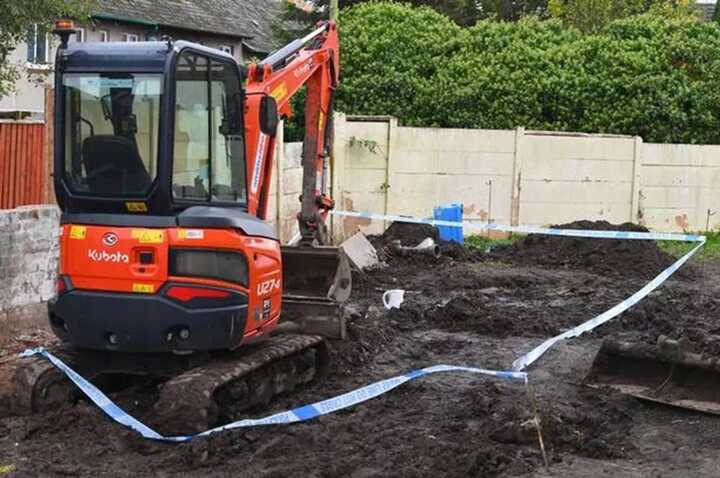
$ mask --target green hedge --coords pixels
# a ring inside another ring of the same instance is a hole
[[[515,23],[485,21],[464,29],[429,8],[414,8],[395,3],[371,2],[343,10],[340,21],[342,83],[337,96],[336,109],[350,114],[395,115],[404,125],[501,129],[523,126],[536,129],[628,134],[636,134],[651,142],[720,143],[720,27],[717,23],[679,22],[645,15],[614,22],[597,34],[584,35],[557,22],[528,19]]]

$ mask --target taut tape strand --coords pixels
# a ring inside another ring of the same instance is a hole
[[[375,220],[424,224],[436,226],[462,227],[479,231],[486,231],[490,230],[510,233],[535,234],[570,237],[633,240],[659,240],[689,242],[699,242],[705,240],[705,236],[684,234],[618,231],[565,229],[545,228],[530,226],[514,226],[498,224],[491,224],[466,221],[461,222],[427,219],[422,219],[397,215],[384,215],[365,212],[343,211],[333,211],[329,212],[337,216],[359,218]]]
[[[354,217],[378,220],[424,224],[439,226],[467,227],[476,230],[498,230],[496,231],[571,237],[630,240],[661,240],[691,242],[700,242],[697,246],[659,274],[641,289],[627,299],[595,317],[557,336],[550,338],[531,351],[515,360],[512,365],[512,370],[521,371],[536,361],[546,352],[557,343],[563,340],[576,337],[590,331],[616,317],[636,304],[660,286],[695,254],[706,243],[706,237],[701,235],[676,234],[668,233],[651,233],[619,231],[597,231],[566,229],[542,228],[526,226],[512,226],[493,224],[481,224],[464,221],[459,222],[425,219],[393,215],[383,215],[363,212],[341,211],[330,211],[335,215],[347,217]]]
[[[130,415],[117,405],[99,389],[81,376],[61,360],[42,348],[28,349],[19,355],[26,357],[37,355],[43,356],[64,373],[93,402],[105,413],[115,421],[139,433],[143,438],[171,442],[186,442],[196,438],[230,429],[293,423],[309,420],[357,405],[386,393],[409,381],[432,374],[446,372],[460,372],[485,375],[502,379],[523,381],[527,385],[527,374],[523,372],[509,371],[496,371],[472,367],[445,365],[437,365],[416,370],[401,375],[376,382],[338,396],[262,418],[241,420],[192,435],[165,437]]]
[[[637,292],[612,308],[585,322],[559,335],[547,340],[534,349],[514,361],[511,368],[516,371],[523,370],[537,360],[546,352],[558,342],[564,340],[577,337],[585,333],[590,331],[616,317],[636,304],[647,296],[661,285],[684,264],[703,246],[705,241],[704,240],[689,252],[663,271],[641,289]]]

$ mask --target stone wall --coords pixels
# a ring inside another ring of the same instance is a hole
[[[25,206],[10,210],[0,210],[0,336],[17,328],[18,322],[28,325],[45,321],[45,304],[54,294],[58,255],[59,211],[56,206]]]

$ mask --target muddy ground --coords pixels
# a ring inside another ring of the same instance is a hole
[[[578,477],[720,477],[720,418],[641,402],[610,391],[590,390],[579,385],[604,337],[610,336],[653,341],[659,335],[690,338],[699,351],[718,350],[720,331],[720,262],[693,262],[690,267],[632,309],[590,335],[557,345],[530,369],[530,380],[541,418],[550,467],[545,469],[530,420],[533,414],[528,392],[522,384],[463,374],[441,374],[417,380],[368,403],[306,423],[228,432],[189,444],[169,445],[146,442],[108,420],[98,409],[84,401],[40,416],[0,418],[0,473],[9,476],[249,476],[369,477],[373,476]],[[364,384],[438,362],[506,370],[516,357],[548,338],[607,309],[638,290],[673,259],[649,243],[527,237],[506,249],[472,252],[450,246],[442,259],[385,257],[390,267],[354,277],[349,341],[332,344],[332,364],[328,376],[254,414],[260,416],[339,394]],[[133,413],[146,414],[154,395],[153,384],[139,384],[113,396]],[[381,293],[395,287],[409,291],[400,310],[383,311]],[[420,230],[400,238],[410,242],[428,232]],[[374,239],[380,249],[389,238]],[[26,341],[45,337],[40,331]]]

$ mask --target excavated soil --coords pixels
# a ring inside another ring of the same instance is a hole
[[[579,269],[605,275],[617,275],[650,278],[677,260],[659,248],[655,242],[640,240],[614,240],[548,236],[532,234],[520,239],[509,247],[497,251],[493,256],[521,265],[538,266],[550,266],[556,269]],[[557,229],[612,230],[631,232],[649,232],[647,228],[631,223],[614,225],[606,221],[578,221],[550,227]]]
[[[362,405],[305,423],[232,431],[188,444],[166,445],[145,441],[112,422],[86,401],[38,416],[0,418],[0,470],[14,469],[8,476],[156,476],[369,477],[373,476],[528,477],[720,477],[720,418],[640,402],[607,390],[590,390],[579,385],[604,336],[653,342],[659,334],[688,339],[695,348],[709,354],[720,349],[720,262],[695,262],[692,271],[675,277],[635,307],[589,335],[555,346],[530,369],[530,389],[516,382],[459,374],[441,374],[417,380]],[[457,253],[457,247],[443,245],[446,252],[439,260],[391,257],[387,268],[356,275],[349,308],[349,341],[331,343],[332,364],[327,376],[251,414],[258,417],[342,393],[367,383],[439,362],[505,370],[514,359],[549,337],[603,312],[642,287],[648,279],[674,260],[650,242],[574,240],[531,236],[502,251]],[[139,383],[110,395],[138,417],[151,415],[155,383]],[[385,311],[380,300],[383,290],[405,288],[407,297],[399,310]],[[405,230],[372,239],[377,245],[399,235],[412,246],[429,233],[419,228],[415,235]],[[534,424],[535,409],[539,415],[550,468],[545,469]],[[614,229],[613,225],[577,224],[572,226]]]

